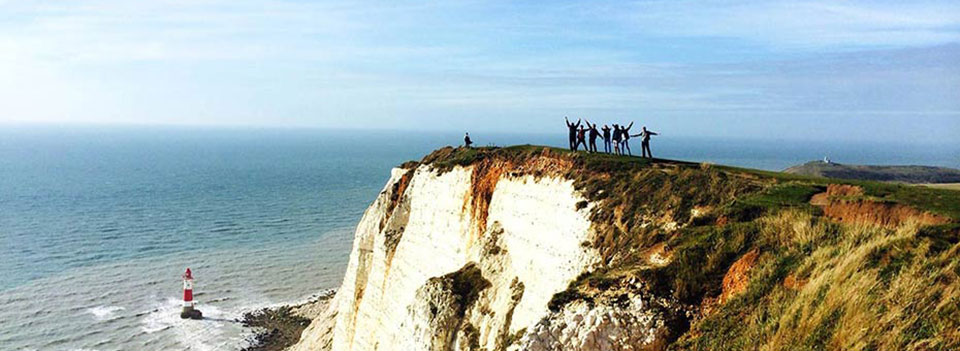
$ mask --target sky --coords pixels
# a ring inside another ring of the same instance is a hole
[[[0,123],[179,125],[422,130],[489,132],[561,132],[563,115],[602,124],[634,121],[670,135],[793,139],[910,140],[921,142],[950,142],[960,136],[960,1],[537,1],[276,1],[256,0],[86,1],[0,0]]]

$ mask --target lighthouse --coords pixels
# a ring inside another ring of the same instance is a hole
[[[202,313],[195,308],[193,300],[193,279],[191,270],[187,268],[183,276],[183,308],[180,316],[184,319],[202,319]]]

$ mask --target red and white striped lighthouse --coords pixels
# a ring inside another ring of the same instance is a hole
[[[181,314],[181,318],[200,319],[202,318],[202,313],[196,309],[193,300],[193,279],[191,270],[187,268],[183,276],[183,308]]]
[[[193,279],[191,269],[187,268],[183,277],[183,291],[184,295],[183,302],[184,311],[187,311],[188,309],[192,310],[194,306],[193,299]]]

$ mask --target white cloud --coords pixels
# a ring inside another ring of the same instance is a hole
[[[625,13],[622,19],[634,25],[637,31],[669,36],[728,37],[752,41],[786,49],[836,47],[935,45],[960,40],[960,2],[892,2],[888,3],[857,1],[756,1],[740,2],[718,1],[644,1],[634,4],[633,10]]]
[[[960,3],[719,2],[663,1],[543,4],[505,2],[379,3],[244,0],[98,1],[0,2],[0,119],[41,119],[268,124],[323,124],[335,121],[362,127],[382,119],[400,126],[406,121],[447,115],[472,116],[496,113],[505,118],[541,116],[569,111],[629,114],[635,111],[805,114],[809,113],[957,113],[959,100],[945,98],[949,92],[960,90],[956,47],[936,46],[943,57],[884,57],[877,66],[873,53],[841,57],[834,54],[878,47],[891,52],[960,41]]]

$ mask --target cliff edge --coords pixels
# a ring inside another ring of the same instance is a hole
[[[346,275],[328,310],[312,321],[292,350],[536,350],[795,349],[951,349],[960,347],[960,225],[960,192],[872,182],[848,182],[703,164],[579,153],[538,146],[520,146],[505,148],[445,148],[394,169],[386,185],[358,224]]]

